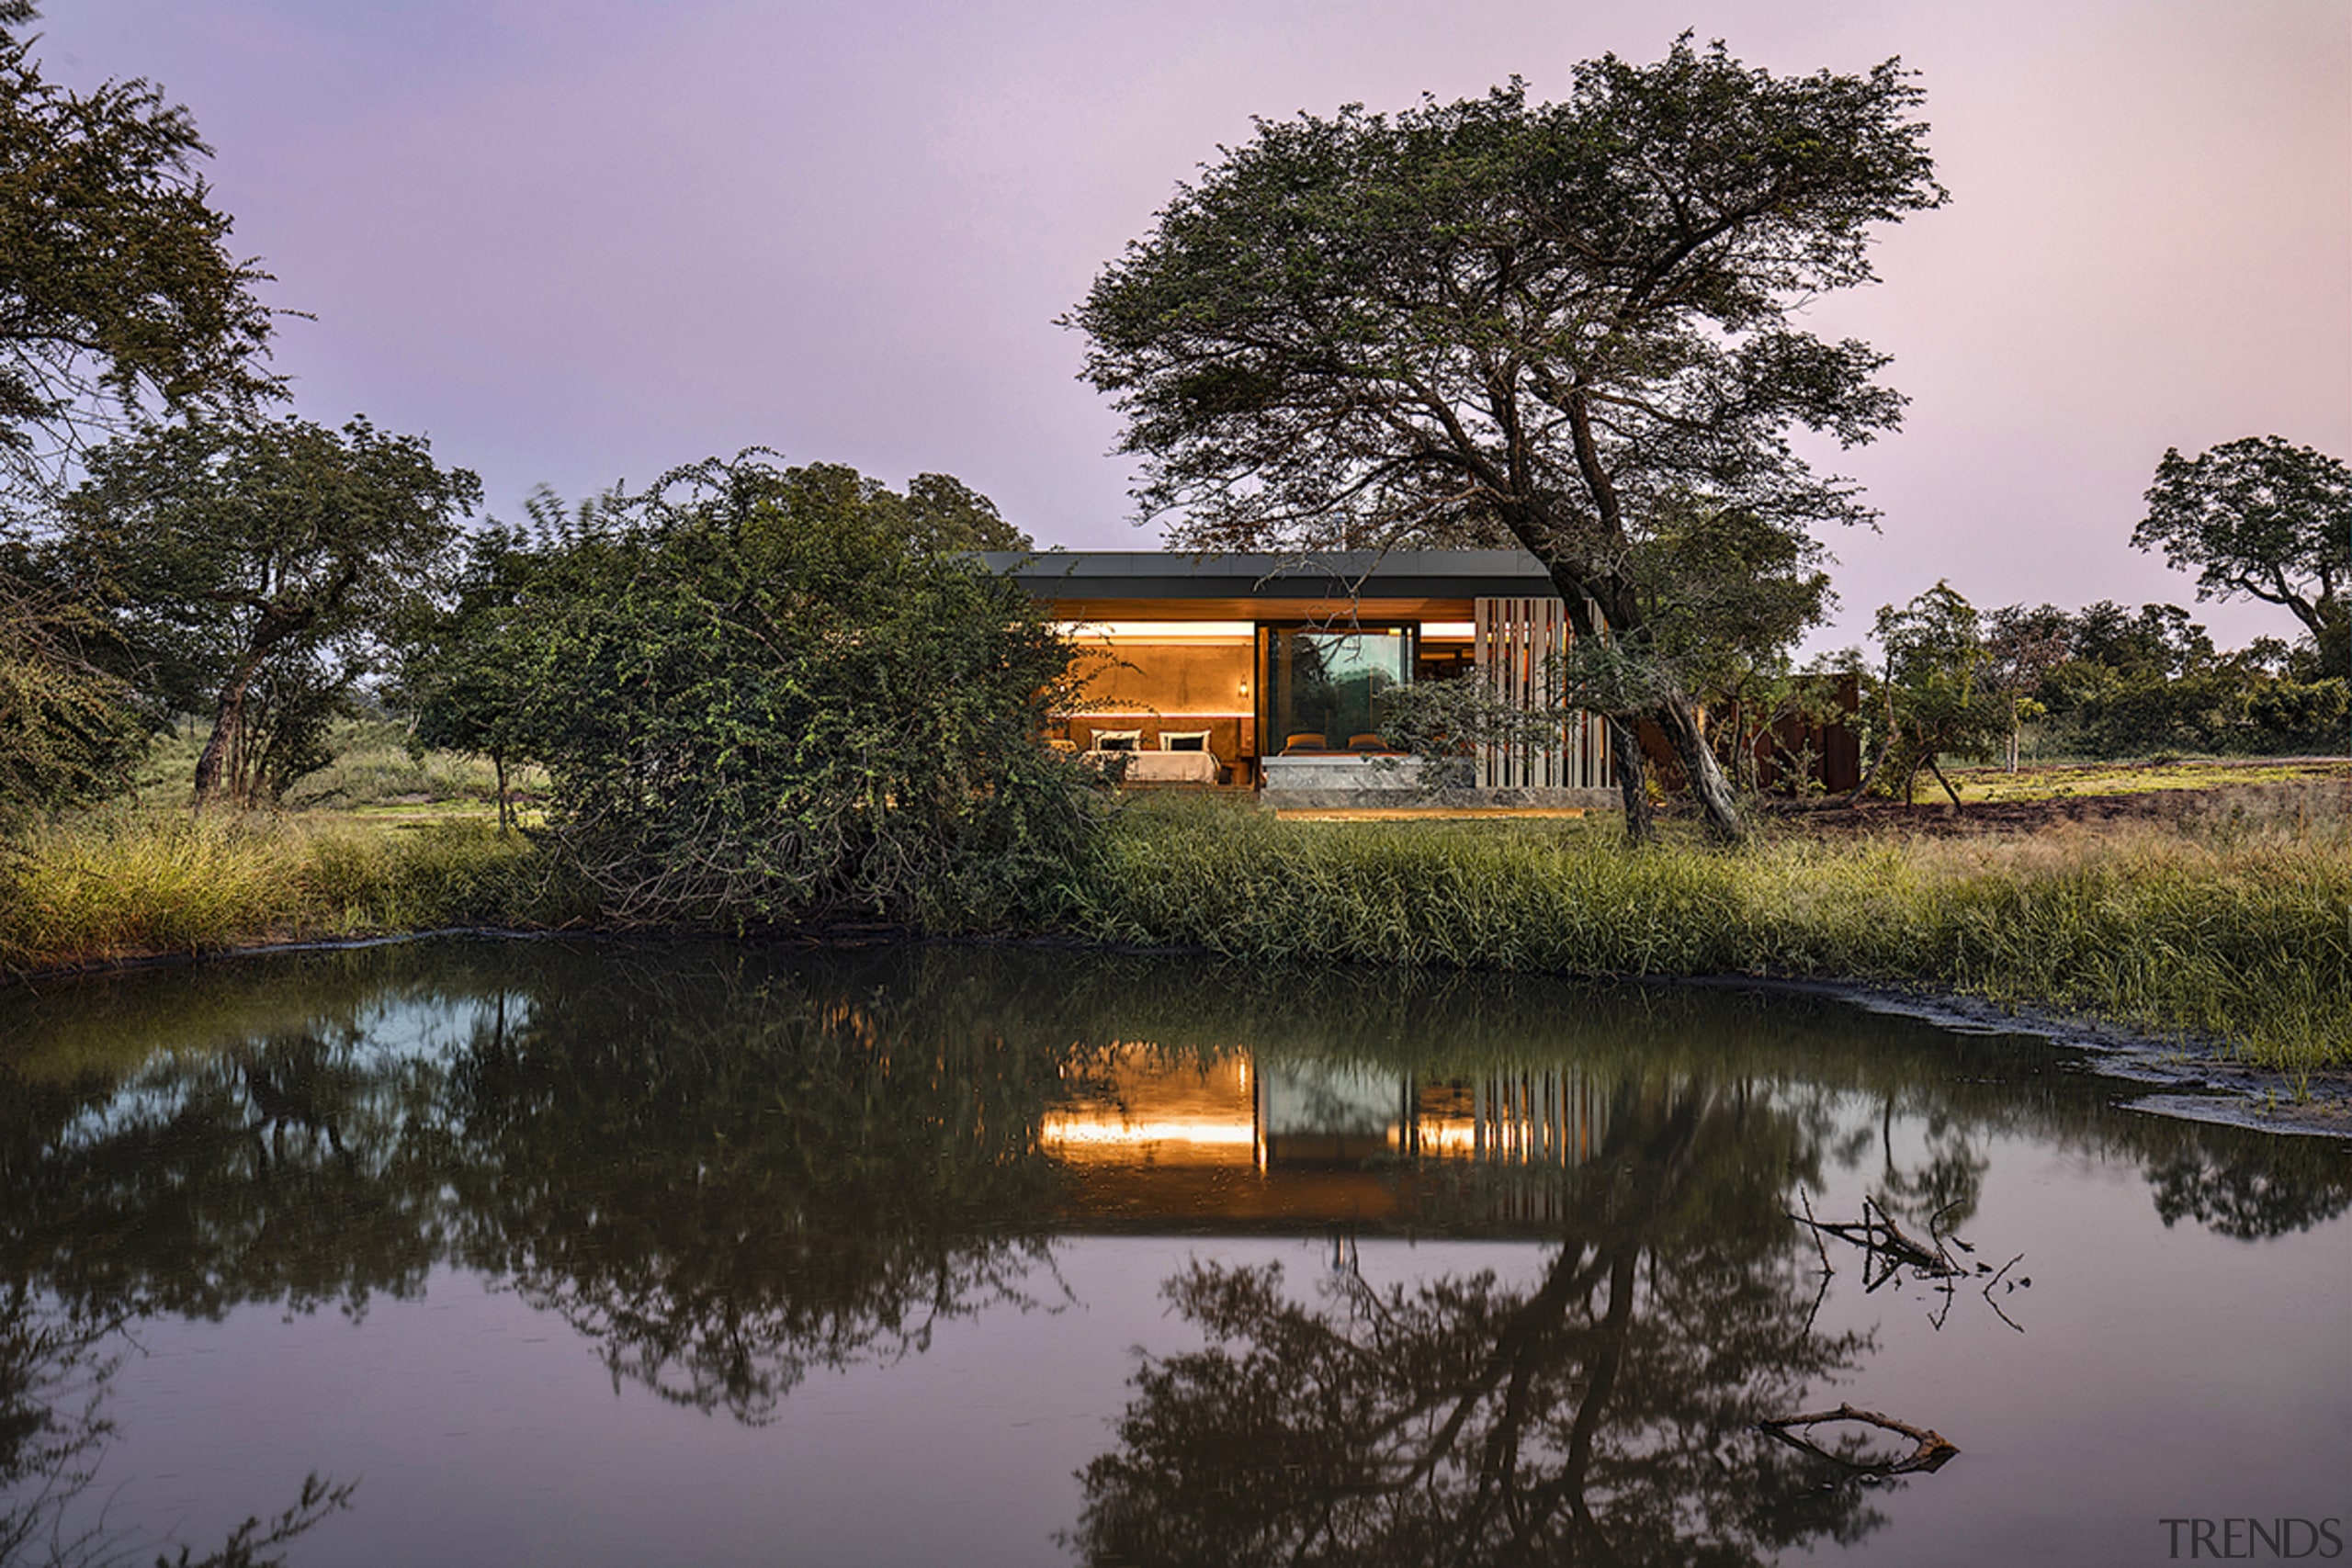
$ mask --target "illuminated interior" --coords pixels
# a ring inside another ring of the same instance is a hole
[[[1093,1075],[1040,1124],[1040,1144],[1057,1157],[1087,1169],[1089,1180],[1074,1191],[1075,1217],[1141,1226],[1176,1223],[1293,1224],[1408,1219],[1416,1202],[1416,1172],[1464,1163],[1528,1171],[1566,1171],[1590,1158],[1597,1149],[1606,1117],[1591,1085],[1572,1073],[1551,1071],[1435,1082],[1368,1069],[1288,1063],[1261,1072],[1241,1052],[1204,1062],[1135,1043],[1116,1048],[1108,1068]]]
[[[1461,674],[1471,664],[1473,623],[1450,620],[1348,628],[1347,623],[1277,626],[1250,620],[1110,620],[1062,623],[1060,627],[1082,650],[1075,671],[1084,680],[1084,694],[1057,738],[1077,750],[1095,750],[1102,735],[1136,731],[1136,749],[1159,750],[1163,735],[1202,732],[1231,785],[1250,785],[1261,756],[1282,750],[1293,733],[1323,734],[1329,750],[1345,750],[1352,739],[1376,731],[1381,722],[1380,694],[1404,682]]]

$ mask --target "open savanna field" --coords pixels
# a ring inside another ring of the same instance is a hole
[[[1136,795],[1108,806],[1091,855],[1040,894],[1017,931],[948,927],[932,934],[1014,936],[1211,951],[1243,961],[1411,964],[1616,976],[1753,976],[1912,987],[2097,1020],[2284,1071],[2295,1084],[2352,1063],[2352,762],[2324,760],[1966,773],[1967,803],[1769,810],[1752,843],[1726,851],[1671,825],[1664,845],[1629,852],[1612,819],[1382,822],[1283,822],[1240,801]],[[450,928],[599,929],[596,901],[530,833],[500,834],[485,771],[447,758],[404,762],[357,749],[311,793],[314,806],[273,815],[190,817],[160,782],[135,803],[19,833],[0,867],[0,971],[20,977],[108,962]]]

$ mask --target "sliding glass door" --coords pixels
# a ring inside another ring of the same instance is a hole
[[[1259,629],[1259,742],[1264,754],[1322,750],[1341,750],[1362,746],[1376,736],[1385,716],[1386,693],[1410,680],[1415,660],[1416,628],[1405,626],[1340,630],[1261,626]]]

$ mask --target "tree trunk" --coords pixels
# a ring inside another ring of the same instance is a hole
[[[1645,845],[1655,840],[1655,821],[1647,790],[1646,769],[1634,720],[1612,715],[1607,719],[1615,769],[1619,783],[1628,840],[1634,845]]]
[[[1844,797],[1843,805],[1856,807],[1865,797],[1883,767],[1892,756],[1897,738],[1890,731],[1872,762],[1852,792]]]
[[[1928,759],[1927,766],[1938,782],[1946,791],[1955,809],[1962,807],[1962,803],[1958,792],[1941,773],[1935,757],[1931,756]]]
[[[1690,705],[1679,694],[1671,693],[1662,697],[1654,714],[1673,747],[1702,811],[1710,835],[1721,842],[1736,842],[1746,838],[1746,829],[1729,784]]]
[[[498,816],[501,835],[504,836],[512,832],[513,821],[508,795],[507,773],[503,751],[494,750],[489,754],[494,770]]]
[[[210,735],[198,760],[194,778],[195,803],[199,809],[215,802],[226,785],[235,804],[243,805],[241,789],[244,747],[244,707],[250,683],[259,666],[258,659],[249,659],[240,665],[220,694]]]

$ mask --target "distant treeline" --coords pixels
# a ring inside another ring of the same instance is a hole
[[[1996,679],[2041,711],[2030,728],[2035,750],[2043,754],[2128,758],[2166,752],[2246,754],[2345,751],[2352,730],[2352,701],[2343,668],[2331,666],[2314,641],[2260,637],[2233,653],[2219,650],[2206,629],[2176,604],[2143,604],[2135,614],[2109,600],[2070,613],[2052,605],[2003,607],[1986,617],[1986,641]]]

